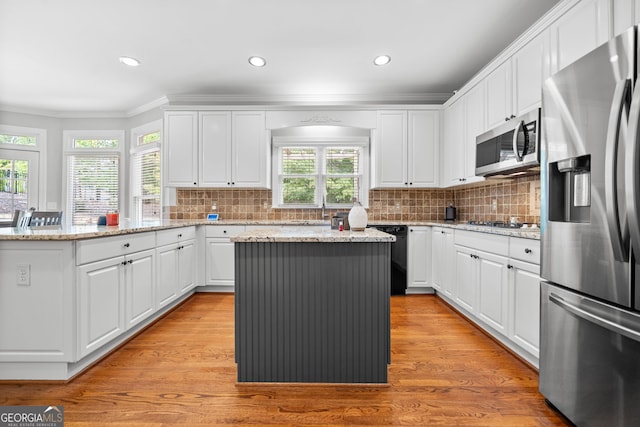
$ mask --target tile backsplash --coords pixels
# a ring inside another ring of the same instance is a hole
[[[458,220],[507,221],[512,217],[518,217],[521,222],[539,223],[539,196],[540,184],[539,177],[519,177],[512,180],[489,180],[469,187],[449,189],[386,189],[370,190],[368,212],[370,224],[377,221],[439,221],[444,219],[445,207],[452,203],[457,207]],[[204,219],[207,213],[217,212],[221,219],[244,220],[321,220],[321,209],[276,209],[271,206],[272,190],[236,189],[186,189],[176,189],[176,206],[170,206],[168,212],[170,219]],[[328,209],[327,214],[332,215],[340,210]],[[212,210],[212,205],[216,205],[216,211]]]

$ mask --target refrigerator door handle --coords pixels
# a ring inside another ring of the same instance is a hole
[[[640,342],[640,333],[622,325],[603,318],[589,311],[583,307],[579,307],[565,300],[561,297],[551,292],[548,297],[550,301],[569,312],[581,318],[604,328],[618,335],[622,335],[635,341]]]
[[[613,251],[616,260],[625,262],[629,259],[627,247],[624,243],[623,234],[621,227],[620,215],[618,207],[617,182],[618,159],[620,134],[622,127],[622,122],[627,123],[628,119],[626,113],[626,103],[631,85],[629,78],[618,82],[615,89],[609,119],[606,143],[605,160],[605,200],[607,223]]]
[[[628,142],[625,165],[625,171],[627,211],[627,215],[632,244],[634,253],[640,253],[640,223],[638,202],[640,202],[640,172],[638,159],[640,158],[639,129],[640,123],[640,83],[635,88],[633,94],[630,111],[628,134]]]

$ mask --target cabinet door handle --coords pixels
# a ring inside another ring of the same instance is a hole
[[[132,260],[128,260],[128,263],[131,264],[135,261]]]
[[[197,184],[197,182],[194,182],[193,185],[196,186]]]
[[[125,248],[129,248],[130,247],[130,243],[126,243],[123,245]]]
[[[509,264],[507,266],[508,269],[512,269],[515,267],[513,265]]]
[[[121,262],[122,265],[126,265],[127,263],[126,259],[125,261]]]
[[[524,251],[527,255],[528,254],[532,253],[532,250],[528,248],[525,248]]]
[[[516,117],[515,115],[511,114],[510,119],[512,119]]]
[[[182,234],[178,234],[178,238],[181,238],[182,236]]]

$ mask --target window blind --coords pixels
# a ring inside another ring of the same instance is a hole
[[[133,154],[131,166],[132,180],[132,184],[131,188],[134,207],[134,217],[138,220],[146,221],[151,220],[157,220],[161,218],[161,213],[160,196],[161,192],[160,177],[160,151],[158,147]]]
[[[103,154],[101,155],[69,155],[68,160],[68,175],[67,182],[70,183],[69,190],[71,194],[69,202],[70,214],[67,218],[71,218],[73,225],[95,223],[97,217],[111,211],[117,211],[119,207],[119,178],[120,158],[118,154]]]

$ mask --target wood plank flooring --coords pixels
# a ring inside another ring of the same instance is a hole
[[[153,427],[183,425],[195,426],[234,425],[276,425],[307,426],[327,425],[504,426],[565,426],[564,420],[547,407],[538,390],[538,374],[502,348],[462,318],[434,295],[392,296],[392,363],[389,367],[389,386],[305,385],[237,385],[234,357],[233,295],[196,294],[181,306],[86,372],[67,384],[33,383],[0,383],[0,405],[64,405],[66,426],[130,426]]]

